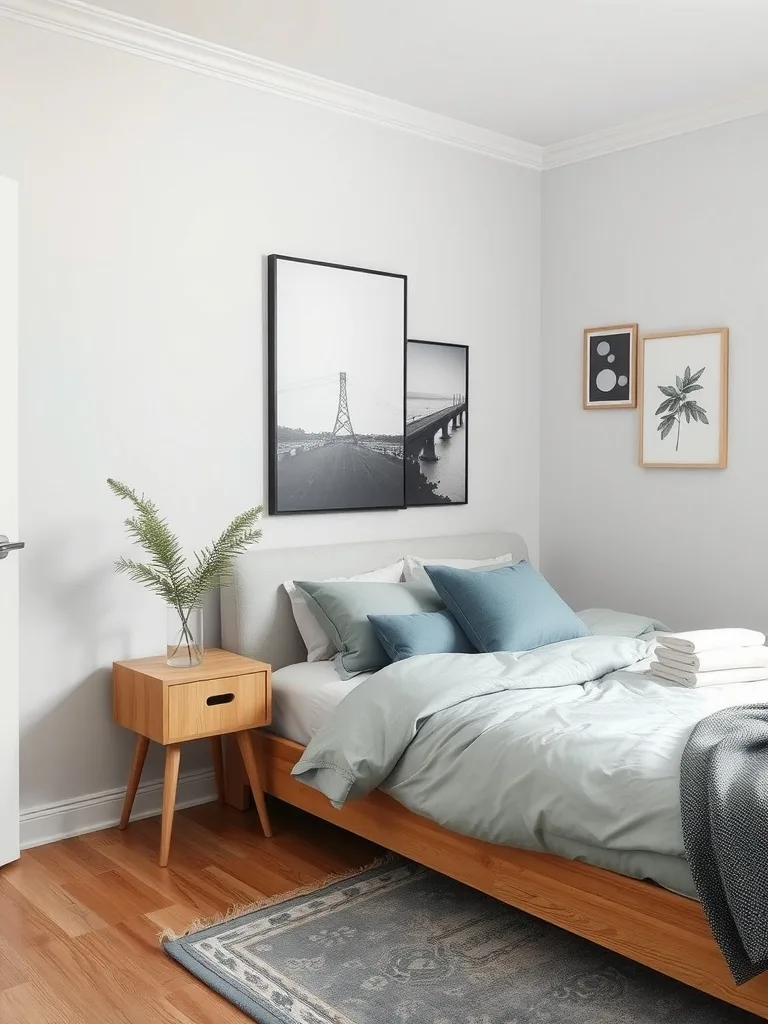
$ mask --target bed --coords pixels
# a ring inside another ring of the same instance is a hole
[[[519,908],[740,1007],[768,1020],[768,974],[739,987],[734,983],[697,902],[656,885],[575,860],[488,843],[449,830],[410,810],[379,790],[336,811],[325,796],[294,778],[291,771],[304,752],[304,743],[349,687],[329,675],[314,693],[318,674],[312,665],[302,681],[294,671],[285,688],[278,686],[284,705],[275,718],[275,733],[258,732],[254,737],[266,791],[276,797]],[[526,556],[525,542],[515,534],[486,534],[247,552],[239,561],[233,586],[222,592],[222,638],[225,648],[269,662],[275,671],[302,662],[306,653],[293,620],[287,596],[280,585],[283,580],[353,575],[394,561],[406,553],[449,558],[489,558],[510,550],[517,558]],[[227,767],[227,801],[236,807],[247,807],[247,784],[242,766],[233,751]]]

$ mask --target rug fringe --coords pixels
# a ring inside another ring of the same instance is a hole
[[[254,911],[278,905],[289,900],[321,890],[334,883],[352,878],[377,868],[384,867],[399,858],[393,853],[389,853],[374,860],[362,868],[330,874],[320,880],[292,890],[246,904],[234,904],[225,913],[207,918],[195,919],[183,932],[177,932],[170,928],[163,929],[158,936],[158,942],[162,946],[169,942],[185,938],[199,931],[226,923],[233,919]]]

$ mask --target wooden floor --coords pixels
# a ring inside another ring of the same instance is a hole
[[[169,868],[157,866],[160,818],[135,822],[124,832],[112,829],[26,851],[19,862],[0,869],[0,1023],[8,1024],[242,1024],[248,1018],[196,980],[160,951],[157,934],[167,926],[181,932],[194,920],[220,914],[236,903],[249,903],[320,880],[326,875],[363,866],[382,853],[378,847],[278,802],[271,803],[275,838],[266,841],[261,833],[255,811],[243,812],[210,804],[176,813]]]

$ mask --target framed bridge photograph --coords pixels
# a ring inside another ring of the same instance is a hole
[[[403,275],[272,254],[268,259],[268,360],[269,394],[268,455],[270,514],[397,509],[405,506],[404,433],[405,407],[405,362],[407,278]]]
[[[468,499],[468,421],[469,349],[464,345],[410,339],[407,344],[406,375],[406,424],[405,445],[406,503],[409,507],[442,504],[466,504]]]

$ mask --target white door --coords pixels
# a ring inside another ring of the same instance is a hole
[[[0,177],[0,866],[19,857],[19,712],[18,708],[19,668],[19,551],[9,546],[18,541],[18,194],[16,182]]]

